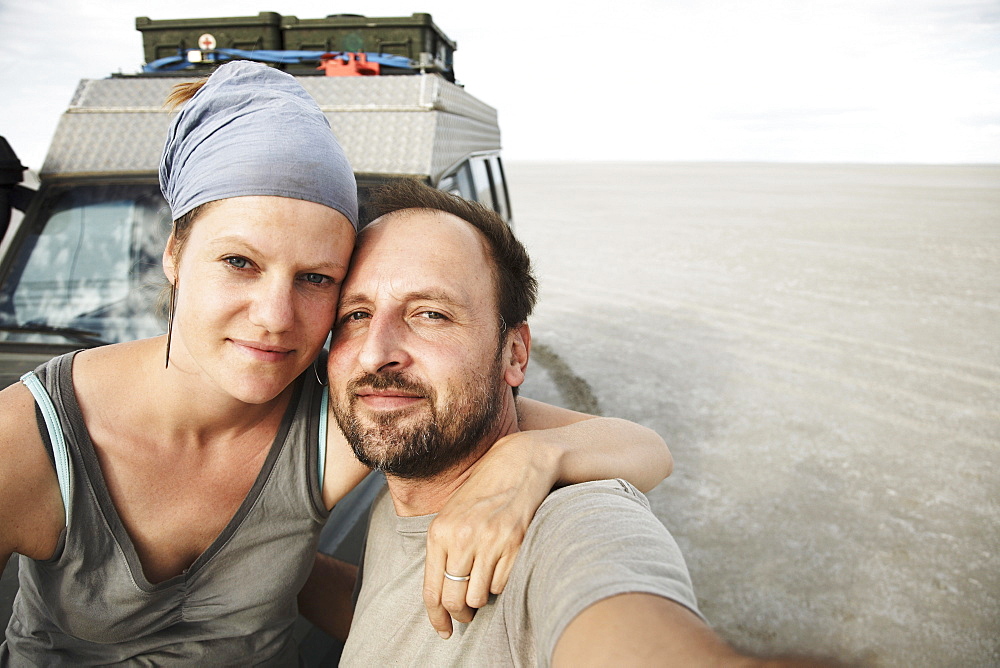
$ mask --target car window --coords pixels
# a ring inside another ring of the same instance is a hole
[[[22,331],[0,331],[0,340],[21,340],[50,341],[52,334],[32,333],[30,327],[69,327],[91,332],[101,341],[114,342],[154,336],[164,331],[164,324],[155,312],[156,295],[165,283],[160,266],[160,256],[170,227],[167,209],[156,185],[78,186],[61,190],[55,188],[47,191],[42,213],[26,234],[0,294],[0,325],[21,327]]]
[[[479,202],[488,208],[495,210],[495,206],[493,193],[493,189],[486,157],[479,157],[471,159],[469,163],[471,168],[475,191],[475,200]]]
[[[456,190],[452,190],[453,194],[457,194],[466,199],[472,200],[476,200],[476,190],[471,171],[470,164],[466,161],[454,174]]]
[[[509,222],[511,218],[511,214],[503,169],[499,156],[491,156],[487,162],[487,166],[493,186],[493,191],[495,202],[495,210],[500,214],[503,219]]]

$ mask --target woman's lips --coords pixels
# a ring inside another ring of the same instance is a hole
[[[229,339],[235,346],[244,353],[257,360],[267,362],[279,362],[285,360],[293,350],[283,347],[252,341]]]

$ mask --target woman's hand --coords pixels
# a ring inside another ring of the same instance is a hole
[[[505,586],[517,552],[535,512],[558,479],[560,453],[558,449],[544,447],[538,436],[546,432],[518,432],[502,438],[470,469],[471,473],[461,487],[456,490],[429,527],[424,586],[424,600],[431,623],[443,638],[450,637],[452,630],[452,617],[463,624],[471,621],[476,609],[486,604],[490,593],[500,594]],[[456,580],[446,577],[446,573],[462,579]]]
[[[671,474],[673,461],[665,442],[654,430],[618,418],[599,418],[523,398],[518,398],[519,431],[498,440],[471,468],[468,477],[449,499],[429,528],[424,585],[424,600],[432,626],[446,639],[452,633],[452,618],[462,623],[470,622],[476,609],[486,604],[489,594],[501,594],[534,513],[554,486],[618,477],[626,479],[645,493]],[[445,572],[459,579],[446,578]]]

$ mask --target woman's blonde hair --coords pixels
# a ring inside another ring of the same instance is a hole
[[[177,108],[190,100],[202,88],[208,80],[208,76],[197,80],[176,84],[168,95],[165,101],[164,106],[172,110]]]

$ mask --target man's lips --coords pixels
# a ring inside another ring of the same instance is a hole
[[[360,403],[373,410],[395,410],[409,407],[423,400],[423,396],[414,393],[392,388],[379,390],[364,388],[356,391],[355,395]]]
[[[229,339],[239,350],[253,358],[260,361],[271,362],[283,361],[294,349],[284,347],[250,340],[245,340]]]

